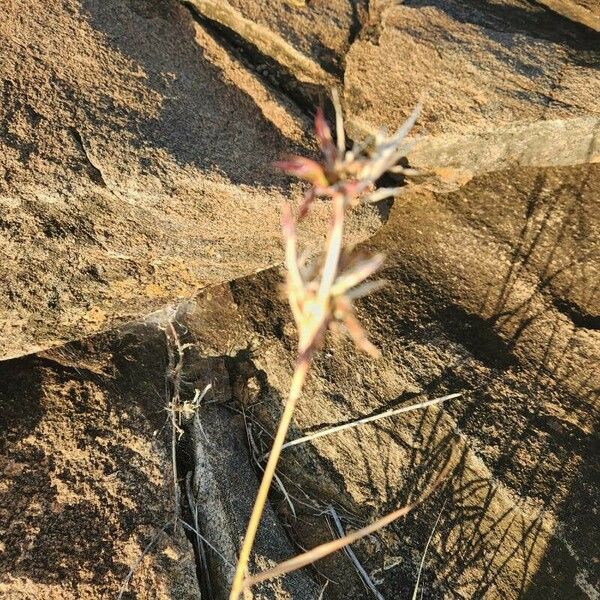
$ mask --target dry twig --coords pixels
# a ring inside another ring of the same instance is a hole
[[[433,492],[443,481],[450,470],[452,463],[450,459],[446,466],[432,485],[420,496],[413,502],[384,516],[372,523],[339,539],[322,544],[300,555],[280,563],[272,568],[247,578],[244,583],[244,587],[249,587],[256,584],[288,573],[299,569],[347,546],[385,527],[394,521],[410,512],[430,496]]]
[[[394,409],[389,410],[372,416],[361,418],[351,422],[319,430],[307,435],[285,443],[282,447],[282,450],[338,432],[354,428],[358,426],[374,422],[381,419],[394,416],[408,412],[429,407],[443,402],[449,400],[461,397],[463,393],[454,393],[449,395]],[[265,455],[259,460],[263,461],[269,455]]]

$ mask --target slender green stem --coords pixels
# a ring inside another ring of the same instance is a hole
[[[307,353],[303,353],[298,358],[290,388],[288,399],[285,405],[261,483],[257,495],[240,553],[229,598],[231,600],[238,600],[244,587],[244,580],[251,552],[272,481],[274,476],[280,453],[288,431],[297,401],[301,393],[311,359]]]

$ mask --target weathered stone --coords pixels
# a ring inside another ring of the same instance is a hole
[[[344,74],[344,95],[354,139],[382,126],[395,130],[419,99],[426,100],[410,162],[438,176],[405,188],[383,228],[363,248],[386,253],[386,288],[358,303],[359,317],[383,355],[379,362],[357,354],[349,340],[331,335],[315,359],[289,437],[451,392],[464,396],[439,406],[379,421],[285,450],[278,473],[296,513],[274,485],[254,569],[292,554],[275,513],[300,547],[312,547],[333,537],[324,513],[335,504],[346,528],[354,528],[413,499],[430,485],[448,460],[452,467],[445,486],[407,517],[352,547],[384,597],[411,597],[428,538],[421,584],[426,598],[593,598],[599,587],[597,517],[600,326],[599,166],[600,147],[597,6],[589,0],[410,0],[361,3],[290,0],[276,5],[248,0],[189,0],[208,30],[173,0],[65,0],[51,10],[27,0],[14,0],[1,16],[0,189],[0,357],[15,356],[114,326],[192,295],[184,311],[145,316],[144,325],[0,365],[0,412],[4,419],[0,511],[6,532],[0,545],[0,596],[29,599],[114,597],[132,566],[131,592],[141,598],[198,598],[189,546],[182,537],[159,534],[173,514],[172,475],[165,424],[163,319],[176,317],[187,337],[182,384],[185,399],[211,381],[214,394],[199,406],[194,439],[183,435],[175,451],[184,473],[194,465],[200,531],[233,563],[255,491],[255,480],[238,413],[243,408],[260,454],[267,451],[294,369],[296,335],[286,303],[278,293],[282,273],[276,268],[221,284],[280,262],[279,203],[301,190],[268,166],[284,152],[306,151],[307,118],[261,79],[271,81],[270,62],[251,71],[235,58],[240,36],[243,60],[271,59],[297,80],[322,90]],[[318,571],[330,579],[322,597],[333,600],[365,598],[363,583],[343,552],[302,573],[256,589],[256,597],[318,597],[311,577]],[[313,249],[326,231],[326,204],[317,202],[302,234],[302,246]],[[362,239],[377,229],[381,216],[369,210],[351,217],[350,239]],[[232,569],[209,551],[209,566],[223,595]]]
[[[267,267],[280,261],[279,206],[288,197],[298,198],[300,190],[272,168],[272,161],[306,145],[304,132],[312,127],[291,105],[267,89],[257,77],[232,59],[193,19],[189,11],[174,0],[162,3],[125,1],[67,0],[50,11],[35,2],[20,0],[7,4],[0,18],[0,155],[0,280],[0,358],[19,356],[113,327],[195,293],[198,289]],[[372,233],[381,219],[369,209],[352,225],[355,240]],[[305,230],[320,236],[327,226],[327,206],[321,205]]]
[[[165,427],[165,401],[157,391],[163,389],[165,369],[165,335],[156,328],[140,327],[120,336],[110,335],[56,350],[43,356],[24,357],[0,364],[1,461],[0,516],[3,537],[0,546],[0,597],[12,600],[68,600],[117,598],[123,589],[123,598],[200,600],[194,553],[180,525],[173,532],[174,503],[170,443]]]
[[[360,303],[360,318],[383,355],[379,361],[357,354],[350,341],[332,335],[317,358],[296,411],[290,438],[400,405],[459,391],[463,397],[443,405],[366,425],[284,451],[280,473],[293,495],[323,508],[333,502],[363,523],[407,502],[431,484],[449,456],[454,469],[443,489],[404,520],[380,533],[378,543],[367,540],[352,547],[387,597],[410,597],[425,544],[440,511],[441,516],[428,553],[422,581],[427,598],[583,598],[598,585],[598,571],[592,565],[600,542],[588,527],[598,509],[598,462],[591,450],[597,442],[600,342],[597,333],[600,304],[595,283],[599,280],[600,235],[597,196],[600,189],[600,165],[561,168],[515,169],[477,177],[453,194],[436,194],[416,188],[395,204],[386,225],[363,247],[388,254],[383,275],[389,286]],[[280,276],[275,270],[229,284],[231,300],[224,293],[198,303],[199,321],[214,323],[215,303],[233,329],[252,342],[250,352],[237,352],[229,372],[233,395],[264,428],[273,431],[289,386],[294,361],[295,334],[287,306],[270,295]],[[343,555],[319,562],[318,570],[335,580],[326,591],[329,598],[363,598],[363,587]],[[309,547],[331,538],[327,522],[295,506],[311,526],[298,525],[283,511],[300,543]]]
[[[268,9],[255,0],[230,0],[226,3],[209,0],[192,0],[188,3],[209,19],[218,22],[304,82],[328,85],[334,80],[319,68],[325,66],[319,44],[327,43],[335,65],[342,65],[350,134],[358,140],[384,126],[394,131],[420,100],[425,106],[417,132],[422,134],[409,158],[416,167],[433,169],[447,185],[450,178],[455,188],[475,173],[515,166],[562,166],[597,161],[600,157],[600,115],[596,98],[600,95],[598,35],[592,30],[597,8],[568,0],[555,0],[534,5],[517,0],[497,2],[421,2],[417,0],[398,3],[387,0],[370,3],[368,10],[359,3],[281,3]]]
[[[578,22],[586,26],[595,31],[600,32],[600,5],[594,0],[537,0],[542,4],[571,20]]]
[[[203,16],[222,25],[286,68],[301,81],[325,84],[332,83],[342,71],[344,56],[361,25],[361,19],[366,3],[361,0],[320,0],[308,2],[293,0],[271,3],[258,0],[186,0],[187,4],[191,5]]]
[[[382,10],[376,32],[355,41],[346,58],[345,97],[350,127],[356,138],[384,126],[393,131],[402,123],[417,102],[423,102],[423,110],[415,132],[418,142],[409,159],[416,167],[455,168],[471,174],[516,165],[551,166],[600,161],[600,110],[597,99],[600,95],[598,35],[544,9],[528,10],[515,0],[500,3],[422,2],[409,0]]]
[[[210,406],[201,410],[194,427],[195,467],[194,490],[198,507],[199,523],[204,536],[216,544],[229,564],[222,560],[212,560],[216,591],[223,600],[227,599],[241,542],[244,536],[258,487],[258,483],[247,447],[247,433],[242,415],[237,415],[222,407]],[[267,505],[263,514],[259,531],[254,545],[250,567],[251,572],[265,570],[293,556],[295,552],[271,506]],[[246,596],[263,600],[279,599],[312,600],[318,597],[319,591],[315,582],[304,572],[297,572],[254,587]]]

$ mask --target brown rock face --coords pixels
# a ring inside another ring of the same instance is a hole
[[[599,35],[539,7],[526,7],[522,2],[430,2],[408,1],[381,11],[375,30],[355,43],[347,54],[344,84],[347,109],[355,135],[384,126],[393,131],[402,123],[416,103],[422,101],[424,109],[419,131],[423,136],[409,157],[416,167],[452,167],[473,173],[496,170],[514,165],[567,165],[598,161],[600,157],[599,124],[600,66]]]
[[[0,597],[18,600],[102,600],[119,596],[133,600],[225,599],[260,473],[290,382],[298,342],[281,284],[280,204],[300,199],[303,190],[270,167],[282,154],[314,152],[309,136],[314,105],[333,83],[340,87],[352,141],[383,126],[394,131],[420,100],[424,105],[408,160],[420,170],[390,208],[363,207],[349,218],[347,240],[387,256],[382,276],[389,285],[358,303],[359,318],[383,355],[379,361],[358,354],[348,339],[330,334],[314,362],[288,437],[292,438],[446,394],[461,393],[462,397],[327,436],[285,450],[252,559],[252,572],[333,537],[332,507],[349,531],[415,499],[449,463],[451,469],[442,488],[404,519],[351,546],[361,568],[341,552],[293,575],[257,586],[249,596],[260,600],[413,598],[443,599],[596,600],[600,586],[598,391],[600,387],[600,11],[593,0],[281,0],[62,0],[50,3],[8,0],[0,13]],[[180,399],[186,408],[173,435],[168,408],[173,388],[165,329],[168,319],[181,337]],[[328,203],[317,201],[300,229],[301,246],[311,252],[321,247],[329,217]],[[213,388],[198,406],[193,397],[210,382]],[[173,493],[173,447],[181,496]],[[172,528],[176,505],[181,511],[178,530]]]
[[[540,3],[561,15],[571,20],[582,24],[597,32],[600,32],[600,7],[595,0],[540,0]]]
[[[2,424],[0,435],[2,482],[0,493],[0,520],[2,524],[2,543],[0,551],[0,597],[14,600],[40,600],[44,598],[67,600],[116,598],[122,589],[124,598],[145,598],[195,600],[200,598],[192,549],[180,528],[175,536],[169,522],[173,517],[172,473],[164,420],[164,404],[157,392],[164,383],[165,355],[164,335],[147,327],[132,330],[124,335],[100,338],[81,345],[65,347],[42,357],[27,357],[1,363],[0,405]]]
[[[365,16],[367,2],[343,0],[289,0],[273,3],[262,0],[190,0],[188,4],[196,9],[203,16],[220,24],[252,44],[260,51],[279,61],[300,78],[326,83],[333,75],[342,73],[344,55],[361,27],[361,19]]]
[[[290,75],[305,85],[304,96],[312,97],[309,84],[316,84],[322,92],[337,79],[343,84],[350,133],[356,140],[385,126],[391,132],[401,124],[418,101],[423,102],[424,111],[417,130],[417,143],[408,156],[412,165],[435,171],[447,189],[452,181],[456,185],[474,174],[516,166],[560,166],[593,162],[600,160],[598,97],[600,93],[598,71],[600,38],[597,29],[598,9],[583,2],[556,0],[532,4],[516,0],[473,2],[393,2],[382,0],[365,6],[360,2],[282,2],[268,10],[263,3],[252,0],[217,2],[210,0],[190,0],[189,4],[205,18],[223,28],[222,35],[244,45],[259,70],[276,82],[278,69],[285,82]],[[282,83],[295,95],[296,84]],[[267,69],[264,59],[274,62]]]
[[[192,295],[200,288],[258,270],[280,261],[279,206],[286,197],[299,195],[272,167],[273,161],[301,146],[309,122],[222,50],[193,20],[188,10],[175,3],[104,2],[69,0],[48,11],[34,2],[10,2],[1,15],[2,44],[0,131],[0,224],[3,234],[0,240],[0,332],[0,356],[7,358],[36,351],[115,326]],[[354,225],[358,239],[374,231],[380,221],[375,211],[367,211]],[[307,228],[326,223],[326,209]]]
[[[330,503],[345,508],[348,526],[355,526],[403,504],[431,484],[449,456],[454,469],[443,489],[408,517],[375,538],[352,546],[385,597],[411,597],[423,549],[438,517],[422,581],[427,598],[586,598],[600,583],[598,570],[593,565],[599,546],[598,534],[587,532],[600,503],[595,482],[599,467],[593,448],[597,445],[600,299],[597,290],[600,244],[597,194],[600,190],[600,169],[593,165],[558,169],[516,169],[477,177],[452,195],[416,190],[395,205],[386,224],[368,244],[370,250],[385,251],[388,257],[383,275],[390,284],[361,305],[360,318],[384,356],[378,362],[357,354],[349,341],[332,336],[317,360],[296,414],[294,437],[401,405],[460,391],[463,398],[326,437],[286,451],[281,475],[293,497],[308,498],[322,509]],[[252,355],[237,355],[237,380],[248,381],[247,392],[238,384],[238,397],[267,430],[272,432],[290,381],[295,340],[286,305],[265,300],[278,275],[268,272],[230,285],[242,324],[254,332]],[[302,545],[325,541],[330,535],[326,520],[296,506],[312,524],[309,532],[301,524],[293,527]],[[366,598],[360,579],[349,574],[327,588],[331,598]],[[346,568],[343,556],[319,563],[319,569],[329,577]]]

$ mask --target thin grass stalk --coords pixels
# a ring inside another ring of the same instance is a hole
[[[166,391],[171,422],[171,454],[173,481],[174,510],[173,521],[174,527],[176,530],[179,517],[180,497],[180,493],[178,480],[177,459],[177,431],[180,429],[177,422],[176,409],[179,403],[181,362],[182,360],[180,345],[177,332],[173,324],[170,320],[166,326],[165,332],[168,358],[168,364],[166,376]],[[175,357],[175,350],[178,354],[177,360]]]
[[[306,353],[301,355],[297,360],[290,388],[289,395],[282,414],[274,441],[253,508],[238,560],[230,594],[230,600],[238,600],[244,588],[244,581],[251,552],[274,475],[284,441],[288,431],[297,401],[299,399],[310,363],[310,358]]]
[[[413,502],[382,517],[368,525],[341,538],[319,545],[304,553],[282,562],[267,570],[249,577],[244,582],[243,587],[248,588],[254,585],[297,570],[321,559],[383,528],[409,513],[431,495],[443,481],[451,468],[452,462],[449,458],[445,467],[431,486],[426,490]]]
[[[305,436],[289,441],[283,445],[282,450],[310,441],[342,431],[350,429],[382,419],[425,408],[438,404],[448,400],[460,397],[462,393],[454,393],[449,395],[433,399],[416,404],[411,405],[389,410],[372,416],[362,418],[355,421],[319,430]],[[266,460],[268,454],[261,456],[260,461]]]
[[[332,199],[333,211],[326,243],[324,261],[320,269],[306,271],[302,260],[298,261],[296,223],[288,205],[283,205],[282,228],[286,242],[287,294],[299,334],[298,355],[289,393],[258,492],[243,542],[231,588],[230,600],[238,600],[243,590],[253,584],[303,566],[362,537],[409,511],[415,504],[396,511],[372,525],[342,539],[319,547],[253,577],[246,577],[249,559],[279,458],[298,399],[301,393],[314,351],[319,348],[326,330],[338,322],[343,323],[357,347],[375,356],[379,355],[378,350],[370,343],[355,314],[351,299],[360,297],[373,288],[373,284],[363,282],[381,266],[382,257],[376,256],[367,261],[357,261],[356,256],[344,256],[342,252],[345,210],[357,204],[359,196],[397,162],[399,145],[406,132],[402,127],[396,135],[388,140],[377,138],[373,153],[357,155],[345,152],[345,141],[341,108],[338,95],[334,89],[333,98],[336,114],[337,148],[333,143],[331,132],[321,109],[315,115],[315,133],[323,155],[323,162],[296,156],[276,164],[285,171],[308,181],[313,185],[300,207],[297,218],[301,220],[316,197],[328,197]],[[415,111],[404,127],[408,131],[419,111]]]
[[[447,502],[447,500],[445,500],[435,522],[426,544],[422,555],[415,585],[413,592],[412,600],[417,600],[418,590],[422,573],[424,566],[427,553],[438,525]],[[421,597],[424,596],[422,592]]]
[[[378,600],[385,600],[366,571],[356,555],[352,550],[350,545],[347,545],[344,550],[346,554],[352,563],[363,582],[371,591]],[[332,517],[334,524],[339,536],[342,538],[346,535],[340,519],[334,507],[330,505],[329,510]]]

